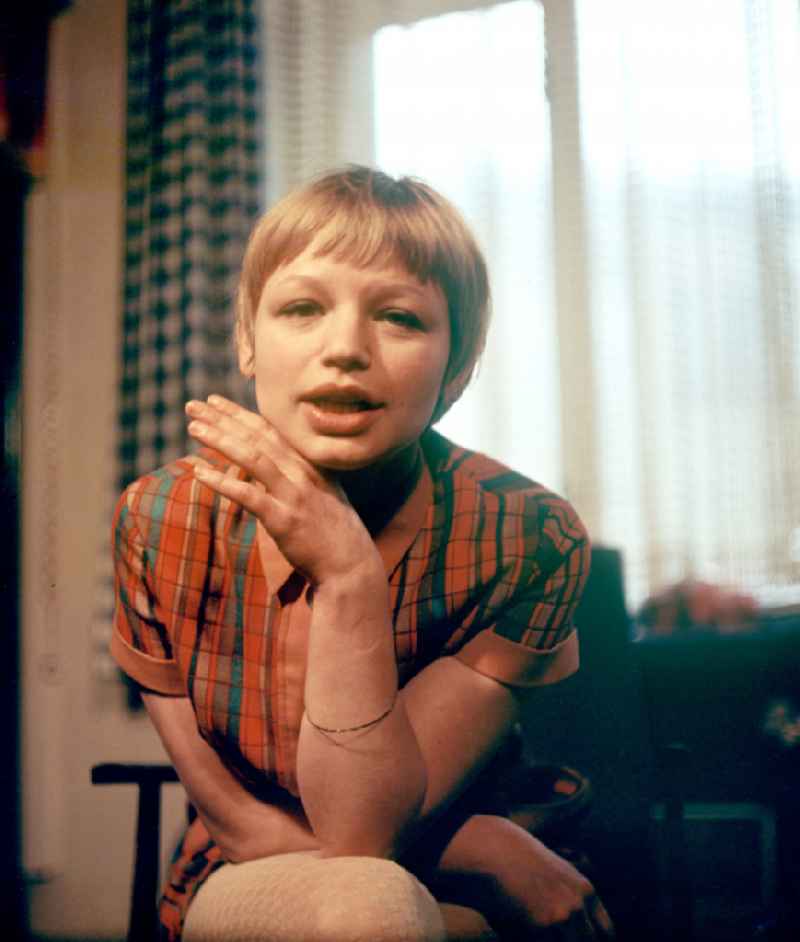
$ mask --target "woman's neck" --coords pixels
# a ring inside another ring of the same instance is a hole
[[[354,471],[340,473],[337,477],[349,500],[372,535],[380,532],[411,494],[418,481],[422,469],[423,457],[420,443],[416,441],[378,464]]]

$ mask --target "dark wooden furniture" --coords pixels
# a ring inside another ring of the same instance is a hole
[[[694,884],[689,889],[696,913],[711,909],[705,925],[697,927],[703,938],[796,940],[800,918],[800,816],[797,811],[797,797],[800,793],[800,746],[785,750],[764,734],[764,722],[770,703],[786,697],[800,709],[800,617],[764,617],[752,631],[724,636],[700,629],[657,640],[643,640],[634,646],[644,681],[656,749],[670,743],[681,743],[684,759],[674,771],[676,788],[689,809],[701,809],[687,825],[695,840],[689,849],[686,879]],[[758,913],[758,887],[744,884],[748,880],[774,887],[774,899],[762,899],[763,912]],[[741,842],[739,867],[731,858],[733,842]],[[754,936],[760,922],[763,934]],[[713,906],[718,910],[714,925]],[[759,825],[760,808],[764,823]]]
[[[134,784],[138,786],[136,838],[134,857],[134,873],[129,916],[128,942],[153,942],[157,937],[157,915],[156,904],[159,888],[160,808],[162,784],[178,782],[177,774],[171,765],[159,764],[122,764],[108,763],[95,766],[91,774],[92,783],[98,785],[121,784]]]

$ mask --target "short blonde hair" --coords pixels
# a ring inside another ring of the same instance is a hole
[[[450,352],[441,393],[432,420],[438,420],[462,393],[472,375],[484,347],[490,312],[490,293],[485,260],[473,236],[456,207],[429,186],[413,177],[395,178],[372,168],[355,165],[326,174],[291,192],[260,218],[252,233],[246,248],[237,296],[236,340],[239,346],[244,338],[252,348],[256,312],[265,282],[279,266],[290,262],[305,250],[314,239],[318,241],[317,253],[363,267],[399,264],[424,283],[433,280],[442,290],[447,302],[450,322]]]

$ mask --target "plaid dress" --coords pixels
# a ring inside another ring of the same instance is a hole
[[[116,601],[112,654],[125,672],[149,690],[191,698],[200,731],[237,778],[261,795],[277,787],[297,796],[296,749],[302,716],[309,615],[307,586],[251,514],[197,481],[192,470],[198,458],[190,455],[135,481],[119,499],[113,525]],[[589,569],[589,544],[583,526],[568,502],[486,456],[458,447],[431,430],[422,437],[423,469],[402,505],[375,538],[389,580],[396,653],[401,685],[439,656],[454,655],[475,670],[507,684],[529,686],[557,681],[578,668],[577,641],[571,619]],[[199,818],[190,825],[176,853],[159,910],[165,938],[178,941],[186,911],[195,891],[223,859]],[[229,467],[221,455],[205,449],[201,456],[224,472]]]

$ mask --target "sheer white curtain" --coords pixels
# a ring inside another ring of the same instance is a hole
[[[267,174],[265,200],[270,204],[292,186],[325,169],[347,162],[370,162],[373,156],[372,93],[370,73],[372,35],[376,27],[374,15],[380,4],[362,3],[357,0],[261,0],[264,47]]]
[[[492,277],[494,317],[487,348],[476,380],[439,426],[440,430],[462,444],[489,452],[521,471],[557,487],[561,482],[560,431],[554,297],[549,117],[545,95],[544,21],[540,4],[523,0],[469,12],[457,12],[405,26],[387,26],[375,36],[376,161],[387,172],[416,174],[436,186],[463,211],[484,248]]]
[[[748,0],[742,3],[675,0],[671,3],[584,0],[577,6],[579,98],[589,272],[588,279],[598,451],[595,533],[627,549],[628,574],[638,593],[688,574],[753,586],[800,581],[800,388],[798,378],[800,327],[800,24],[795,0]]]
[[[495,294],[493,337],[477,382],[441,424],[443,431],[566,493],[582,513],[595,539],[623,548],[631,604],[666,582],[691,575],[751,586],[800,583],[800,137],[799,17],[796,0],[677,0],[669,5],[651,0],[514,0],[489,6],[455,0],[328,0],[269,0],[267,24],[272,153],[272,194],[308,173],[345,160],[374,160],[390,172],[417,173],[448,194],[464,211],[488,253]]]

